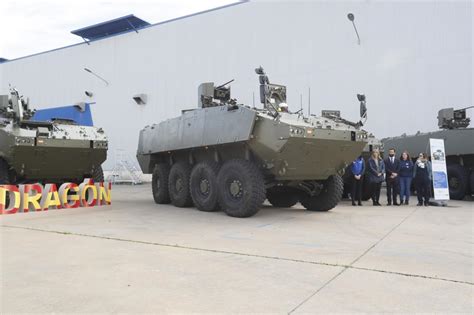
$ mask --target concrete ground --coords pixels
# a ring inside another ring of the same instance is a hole
[[[157,205],[153,202],[149,185],[136,186],[114,186],[112,206],[8,215],[1,216],[0,313],[165,313],[311,313],[386,312],[473,313],[474,287],[473,271],[474,259],[474,203],[467,201],[450,201],[448,207],[371,207],[367,201],[365,207],[353,207],[346,201],[328,213],[306,212],[299,205],[289,209],[277,209],[266,205],[255,217],[244,219],[229,218],[222,213],[204,213],[194,209]]]

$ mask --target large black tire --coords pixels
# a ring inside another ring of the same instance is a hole
[[[10,184],[9,172],[7,171],[9,170],[8,165],[4,160],[0,159],[0,185],[6,185]],[[6,201],[5,199],[6,204],[4,205],[6,210],[8,208],[10,203],[10,198],[8,193],[6,196]]]
[[[190,191],[190,179],[191,167],[188,163],[184,162],[178,162],[172,166],[170,171],[169,176],[168,186],[170,199],[172,204],[177,207],[189,207],[193,205],[191,196]]]
[[[155,165],[152,175],[152,190],[153,196],[155,203],[160,204],[168,204],[171,202],[169,193],[168,184],[170,168],[166,163],[160,163]]]
[[[9,177],[9,171],[8,173],[9,168],[7,163],[4,160],[0,159],[0,185],[3,185],[10,184]]]
[[[447,166],[448,179],[450,199],[456,200],[460,200],[464,199],[467,191],[468,185],[468,173],[466,169],[462,166],[458,164],[452,164]]]
[[[103,170],[101,166],[97,166],[99,167],[94,168],[92,175],[92,178],[95,184],[96,183],[104,182],[104,177]]]
[[[192,170],[190,177],[190,191],[193,202],[196,208],[201,211],[205,211],[209,212],[218,210],[218,194],[219,196],[217,178],[219,170],[219,164],[215,162],[210,161],[208,162],[202,162],[195,165]]]
[[[291,187],[275,186],[276,187],[269,188],[266,193],[266,196],[269,202],[275,207],[288,208],[294,206],[299,201],[300,195],[299,191],[296,189]]]
[[[219,187],[219,206],[226,214],[232,217],[237,217],[241,218],[253,216],[258,212],[265,199],[265,190],[263,177],[259,169],[250,161],[238,159],[233,159],[224,163],[220,170],[217,178]]]
[[[302,205],[308,210],[313,211],[328,211],[335,207],[342,198],[343,187],[343,183],[342,178],[338,175],[333,175],[326,180],[323,188],[319,195],[313,196],[305,195],[301,200]]]

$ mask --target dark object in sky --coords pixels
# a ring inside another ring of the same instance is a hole
[[[348,13],[347,17],[352,23],[358,39],[358,44],[359,46],[361,42],[359,34],[354,21],[355,19],[355,17],[353,13]]]

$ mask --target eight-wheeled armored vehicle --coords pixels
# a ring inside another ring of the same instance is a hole
[[[438,114],[438,125],[441,130],[425,133],[418,133],[414,135],[405,135],[382,139],[383,144],[385,148],[394,148],[401,152],[406,149],[412,154],[416,155],[421,152],[427,152],[429,149],[429,138],[444,139],[445,149],[445,158],[442,152],[432,152],[431,154],[433,159],[439,159],[443,158],[446,160],[448,176],[450,198],[456,200],[462,200],[468,194],[474,194],[474,128],[468,128],[470,123],[470,119],[466,114],[466,110],[474,106],[469,107],[456,110],[452,108],[441,109]]]
[[[215,87],[213,83],[202,83],[199,88],[197,109],[183,111],[181,116],[146,127],[140,131],[137,157],[143,173],[152,173],[152,189],[155,202],[160,204],[169,203],[179,207],[195,205],[201,211],[212,211],[221,209],[228,215],[236,217],[248,217],[256,214],[266,197],[275,207],[290,207],[299,202],[308,210],[327,211],[335,207],[341,198],[343,186],[341,175],[346,165],[358,156],[367,143],[367,132],[360,130],[348,130],[342,122],[336,124],[328,123],[324,119],[311,121],[300,113],[288,113],[286,101],[286,86],[271,83],[261,67],[256,70],[260,83],[260,99],[264,109],[258,109],[239,104],[230,96],[230,87],[223,85]],[[363,105],[365,111],[365,99]]]
[[[15,184],[37,182],[45,183],[80,182],[86,177],[91,178],[95,181],[103,181],[103,175],[101,164],[106,160],[108,141],[103,129],[93,127],[89,104],[84,104],[34,111],[29,108],[29,103],[20,95],[16,89],[11,89],[10,95],[0,95],[0,184]]]

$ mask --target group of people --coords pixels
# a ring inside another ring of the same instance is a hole
[[[370,185],[371,197],[374,206],[381,206],[379,201],[382,182],[386,180],[387,194],[387,205],[390,206],[408,205],[410,196],[411,184],[413,180],[417,192],[418,206],[428,206],[431,192],[431,164],[425,153],[420,153],[416,161],[413,162],[408,152],[404,151],[398,159],[396,156],[396,150],[392,147],[388,152],[388,157],[381,159],[379,149],[374,149],[366,165],[364,158],[360,156],[352,162],[351,170],[352,174],[352,188],[351,197],[353,206],[362,205],[361,199],[362,195],[363,176],[368,176],[368,181]],[[398,202],[398,196],[400,196],[400,202]]]

